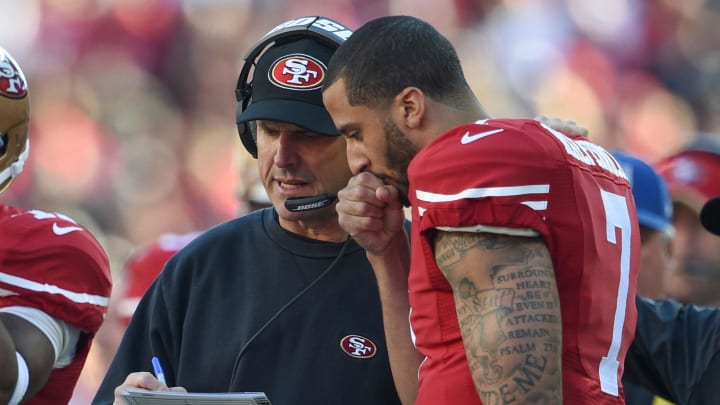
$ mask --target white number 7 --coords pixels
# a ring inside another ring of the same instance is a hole
[[[608,242],[616,244],[616,229],[620,229],[620,249],[621,253],[620,260],[620,275],[614,319],[611,344],[606,356],[602,358],[599,367],[599,377],[602,391],[618,397],[618,374],[619,368],[618,353],[620,349],[628,295],[630,271],[631,231],[630,218],[626,198],[620,195],[601,190],[601,194],[606,217],[606,235]]]

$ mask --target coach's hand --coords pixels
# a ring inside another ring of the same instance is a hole
[[[113,405],[124,405],[127,403],[121,398],[121,393],[128,389],[135,389],[153,391],[167,391],[186,392],[186,389],[182,387],[174,387],[170,388],[161,382],[152,374],[148,372],[135,372],[128,375],[122,385],[118,386],[114,391],[114,397],[115,397]]]

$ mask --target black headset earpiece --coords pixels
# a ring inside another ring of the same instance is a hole
[[[258,60],[265,51],[276,43],[283,42],[294,37],[307,37],[315,39],[335,49],[339,46],[352,34],[352,30],[342,24],[328,18],[320,16],[306,16],[287,21],[277,26],[264,35],[251,49],[244,57],[244,63],[239,76],[235,91],[238,104],[236,112],[236,120],[246,110],[252,99],[252,79],[251,74]],[[244,122],[237,124],[239,134],[243,145],[252,156],[257,158],[256,131],[254,122]]]

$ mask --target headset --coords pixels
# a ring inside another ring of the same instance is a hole
[[[306,16],[284,22],[272,29],[259,40],[244,57],[244,63],[239,76],[235,91],[237,103],[236,117],[240,116],[247,108],[251,102],[255,66],[263,53],[274,45],[295,38],[311,38],[336,50],[352,34],[352,30],[342,24],[328,18],[320,16]],[[285,202],[286,209],[295,212],[300,212],[325,207],[334,201],[336,197],[334,194],[325,194],[317,196],[287,198]],[[257,135],[255,121],[237,123],[238,133],[245,148],[253,157],[257,159]]]
[[[277,43],[281,43],[294,37],[305,37],[314,39],[334,49],[338,48],[352,33],[351,29],[329,18],[320,16],[306,16],[284,22],[272,29],[259,40],[244,57],[244,63],[239,76],[235,92],[238,104],[236,117],[239,117],[247,108],[251,102],[252,97],[253,79],[251,75],[257,62],[265,51]],[[239,134],[243,145],[253,157],[257,159],[256,130],[254,122],[244,122],[237,124]]]

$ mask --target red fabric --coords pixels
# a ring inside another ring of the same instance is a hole
[[[111,280],[108,258],[96,239],[83,227],[64,215],[36,210],[26,211],[0,204],[0,234],[2,238],[0,245],[0,307],[15,306],[25,306],[39,309],[78,328],[82,333],[76,356],[70,366],[53,370],[43,389],[30,400],[27,404],[48,404],[65,403],[69,400],[89,349],[91,340],[104,320],[111,290]]]
[[[168,233],[163,235],[155,242],[141,249],[127,260],[125,264],[125,283],[119,308],[121,319],[127,325],[130,321],[139,301],[170,258],[178,251],[193,239],[199,233],[194,232],[185,234],[178,234]]]
[[[698,213],[705,202],[712,198],[720,195],[720,182],[717,178],[720,174],[720,156],[713,153],[700,151],[686,151],[658,162],[657,167],[658,171],[666,181],[673,201],[683,203]]]
[[[624,324],[618,335],[623,337],[616,357],[621,372],[625,355],[633,337],[636,320],[636,312],[634,303],[640,244],[635,207],[628,182],[612,157],[580,137],[571,139],[557,132],[555,136],[532,120],[493,120],[486,123],[462,126],[446,133],[420,152],[412,161],[409,170],[410,196],[413,208],[412,257],[409,285],[412,310],[411,319],[417,348],[428,357],[421,367],[417,405],[480,404],[466,359],[451,288],[435,263],[433,249],[425,231],[440,226],[459,227],[479,224],[536,230],[541,234],[551,253],[560,296],[563,333],[563,396],[565,402],[575,404],[624,404],[621,388],[619,397],[601,392],[598,369],[602,358],[608,356],[612,340],[615,311],[620,281],[621,245],[610,243],[607,228],[612,230],[629,258],[625,269],[627,288],[620,313],[624,315]],[[608,216],[600,189],[621,196],[624,231],[606,225],[606,218],[616,217],[617,211]],[[502,350],[505,334],[513,329],[512,323],[498,310],[501,329],[497,357]],[[473,135],[502,128],[498,133],[463,144],[464,134]],[[512,315],[514,301],[510,300],[497,306]],[[518,193],[507,195],[507,187],[522,187]],[[609,380],[620,384],[617,373],[611,373]],[[608,258],[618,266],[608,268]],[[629,239],[619,239],[623,236],[636,235]],[[482,195],[472,198],[468,192]]]

